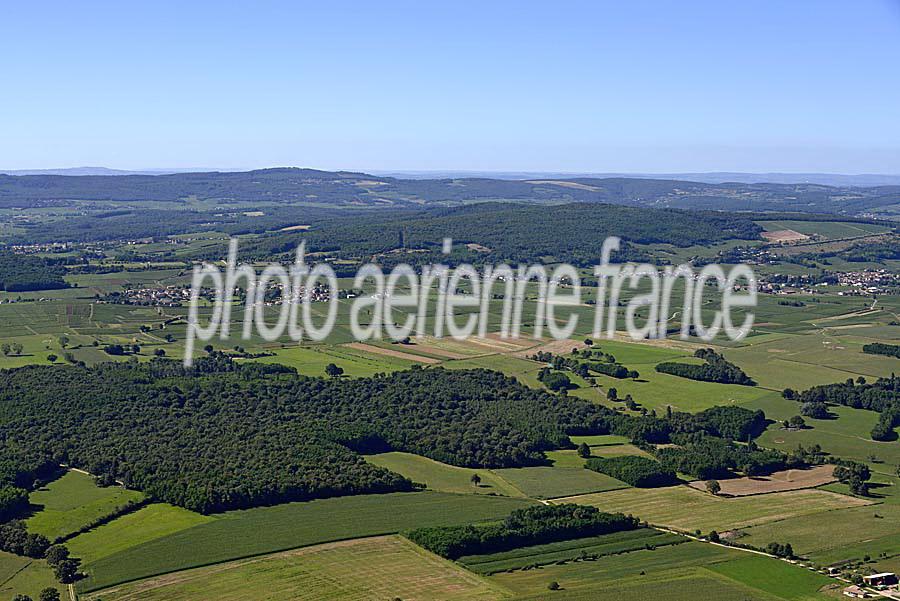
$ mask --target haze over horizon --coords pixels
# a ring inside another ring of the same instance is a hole
[[[327,170],[672,174],[706,172],[900,174],[900,79],[894,75],[900,60],[900,4],[894,0],[869,0],[851,5],[832,1],[728,5],[707,1],[675,5],[659,2],[634,6],[571,1],[564,10],[535,3],[458,3],[450,7],[405,3],[302,6],[277,1],[249,7],[197,2],[188,6],[167,2],[139,8],[126,20],[111,2],[8,7],[10,27],[0,43],[7,56],[27,56],[6,66],[0,110],[4,142],[0,147],[0,168],[12,170],[101,165],[112,169],[141,170],[156,164],[171,169],[246,169],[282,165],[308,165]]]
[[[789,172],[771,172],[765,173],[720,171],[716,172],[647,173],[633,172],[610,172],[604,173],[584,172],[536,171],[417,170],[402,170],[337,169],[333,171],[362,173],[378,177],[392,177],[402,179],[484,178],[504,180],[523,180],[539,178],[573,179],[580,178],[626,178],[672,180],[681,180],[708,183],[768,183],[787,184],[804,183],[834,186],[848,186],[867,187],[900,185],[900,174],[884,174],[864,173],[856,174]],[[153,168],[126,170],[92,166],[80,167],[8,170],[0,169],[0,175],[28,176],[36,175],[91,176],[153,175],[220,172],[229,173],[274,169],[307,169],[329,172],[315,167],[287,166],[224,169],[215,167],[189,168]]]

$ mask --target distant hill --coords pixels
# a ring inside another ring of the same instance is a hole
[[[452,171],[396,171],[384,172],[376,171],[376,175],[409,179],[484,178],[509,180],[589,178],[596,179],[623,178],[679,180],[685,181],[716,184],[721,183],[746,183],[819,184],[833,186],[866,187],[883,186],[900,186],[900,175],[882,174],[783,173],[779,172],[758,173],[744,172],[707,172],[651,173],[531,172]]]
[[[161,170],[135,171],[112,169],[101,167],[78,167],[74,168],[47,169],[15,170],[0,170],[0,174],[18,176],[56,175],[71,176],[97,176],[146,175],[154,175],[172,172]]]
[[[635,206],[742,211],[793,211],[857,215],[877,208],[900,204],[900,186],[857,187],[799,183],[709,183],[672,179],[571,177],[567,178],[535,177],[514,180],[483,177],[420,179],[406,179],[343,171],[335,172],[295,168],[277,168],[242,172],[179,173],[159,175],[0,175],[0,207],[26,207],[64,205],[76,201],[157,201],[178,203],[191,199],[268,204],[308,204],[331,206],[395,207],[492,201],[516,201],[538,203],[600,202]]]

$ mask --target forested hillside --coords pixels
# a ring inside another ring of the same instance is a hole
[[[730,239],[757,239],[761,228],[750,220],[739,215],[713,212],[695,212],[661,209],[641,209],[603,204],[574,204],[557,206],[551,210],[541,207],[493,203],[465,207],[389,214],[369,214],[351,219],[338,215],[316,222],[305,232],[281,233],[264,236],[247,247],[247,252],[268,256],[291,252],[302,239],[306,241],[308,251],[331,251],[343,258],[358,258],[391,251],[415,250],[415,253],[401,253],[403,260],[441,261],[440,246],[444,237],[452,237],[457,245],[474,245],[474,248],[457,248],[471,262],[490,261],[524,262],[546,260],[564,260],[577,265],[599,262],[602,243],[607,236],[618,236],[631,243],[667,243],[679,246],[709,244]],[[382,257],[388,260],[401,260],[397,257]],[[423,257],[422,249],[432,252]]]
[[[266,258],[285,253],[292,262],[295,248],[304,239],[310,252],[329,252],[342,258],[365,259],[392,251],[399,256],[383,257],[379,260],[440,262],[443,237],[453,237],[459,257],[471,262],[528,261],[549,257],[581,264],[598,260],[603,239],[614,234],[632,243],[668,243],[679,246],[706,245],[731,239],[757,240],[762,229],[749,218],[736,214],[658,209],[643,209],[603,204],[569,204],[552,208],[508,203],[485,203],[463,207],[374,210],[342,210],[292,207],[268,208],[260,216],[248,217],[241,212],[220,213],[131,209],[98,213],[64,220],[52,228],[33,225],[17,238],[23,242],[84,241],[134,239],[206,230],[225,232],[232,235],[271,231],[258,239],[242,244],[242,254]],[[298,224],[310,226],[302,231],[276,231],[283,227]],[[479,246],[467,249],[466,243]]]
[[[225,202],[311,203],[333,205],[410,205],[424,203],[459,203],[468,201],[513,200],[547,203],[584,202],[603,202],[637,206],[727,210],[802,211],[853,214],[874,208],[896,204],[900,201],[900,186],[885,186],[869,188],[812,184],[734,183],[704,183],[666,179],[626,178],[595,178],[514,180],[482,178],[405,179],[375,176],[362,173],[317,171],[311,169],[280,168],[243,172],[183,173],[164,175],[67,176],[59,175],[0,175],[0,207],[60,206],[72,201],[158,201],[178,203],[192,198]]]

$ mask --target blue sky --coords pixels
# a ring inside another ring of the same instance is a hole
[[[493,170],[589,172],[746,171],[900,172],[900,0],[719,2],[710,2],[280,2],[80,2],[6,3],[0,39],[0,169],[101,165],[116,168],[183,167],[246,168],[287,165],[368,170]]]

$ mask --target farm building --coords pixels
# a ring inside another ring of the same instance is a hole
[[[863,580],[866,585],[873,586],[889,586],[898,584],[898,578],[896,574],[888,572],[864,576],[863,575]]]
[[[869,594],[863,589],[855,585],[851,585],[843,589],[842,593],[846,596],[854,598],[868,598]]]

